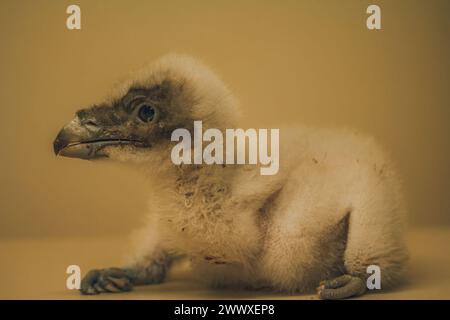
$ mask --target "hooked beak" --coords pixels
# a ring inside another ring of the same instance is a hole
[[[84,159],[94,159],[108,156],[103,150],[106,146],[117,145],[132,145],[140,147],[144,147],[146,144],[140,141],[112,136],[94,124],[82,125],[78,117],[75,117],[72,121],[61,129],[54,141],[53,146],[55,155],[60,156]]]

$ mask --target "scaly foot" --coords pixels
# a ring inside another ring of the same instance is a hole
[[[114,268],[108,268],[106,269],[96,270],[92,270],[88,272],[81,282],[80,290],[82,294],[88,295],[92,295],[101,293],[106,292],[122,292],[131,291],[133,287],[132,280],[126,269]]]
[[[349,275],[344,275],[331,280],[326,280],[321,282],[319,287],[317,288],[317,292],[320,298],[328,300],[333,299],[342,299],[357,296],[364,294],[366,290],[366,286],[363,280],[357,277]]]

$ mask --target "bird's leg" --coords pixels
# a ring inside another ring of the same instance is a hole
[[[119,268],[109,268],[89,271],[81,282],[80,291],[82,294],[91,295],[106,292],[122,292],[131,291],[134,285],[141,285],[161,283],[164,279],[171,260],[168,255],[164,253],[160,253],[155,257],[145,259],[129,267]]]
[[[329,300],[332,299],[342,299],[357,296],[364,294],[366,290],[366,286],[364,282],[361,278],[353,276],[347,274],[331,280],[326,280],[321,282],[319,287],[317,288],[317,292],[320,298]]]

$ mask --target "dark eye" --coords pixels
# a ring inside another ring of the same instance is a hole
[[[147,104],[144,104],[139,108],[138,115],[140,119],[144,122],[150,122],[154,119],[155,115],[155,109],[151,106]]]

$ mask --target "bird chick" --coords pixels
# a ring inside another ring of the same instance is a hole
[[[205,66],[189,57],[180,55],[167,55],[135,74],[115,89],[110,98],[102,103],[76,112],[75,118],[60,131],[54,142],[54,150],[57,155],[87,159],[106,158],[133,165],[148,179],[150,206],[145,226],[139,231],[132,261],[122,268],[111,268],[91,271],[83,278],[80,291],[84,294],[127,291],[135,285],[159,283],[163,281],[172,262],[182,257],[190,259],[192,274],[200,280],[216,286],[262,288],[285,292],[308,292],[316,287],[322,299],[336,299],[356,296],[366,292],[367,266],[376,265],[380,267],[382,288],[392,287],[401,280],[407,255],[403,239],[405,211],[399,181],[391,161],[371,138],[346,130],[326,130],[304,127],[280,128],[279,173],[269,176],[260,175],[258,165],[175,165],[171,160],[171,133],[179,127],[192,131],[194,121],[201,120],[204,128],[239,128],[239,111],[236,100],[218,77]]]

